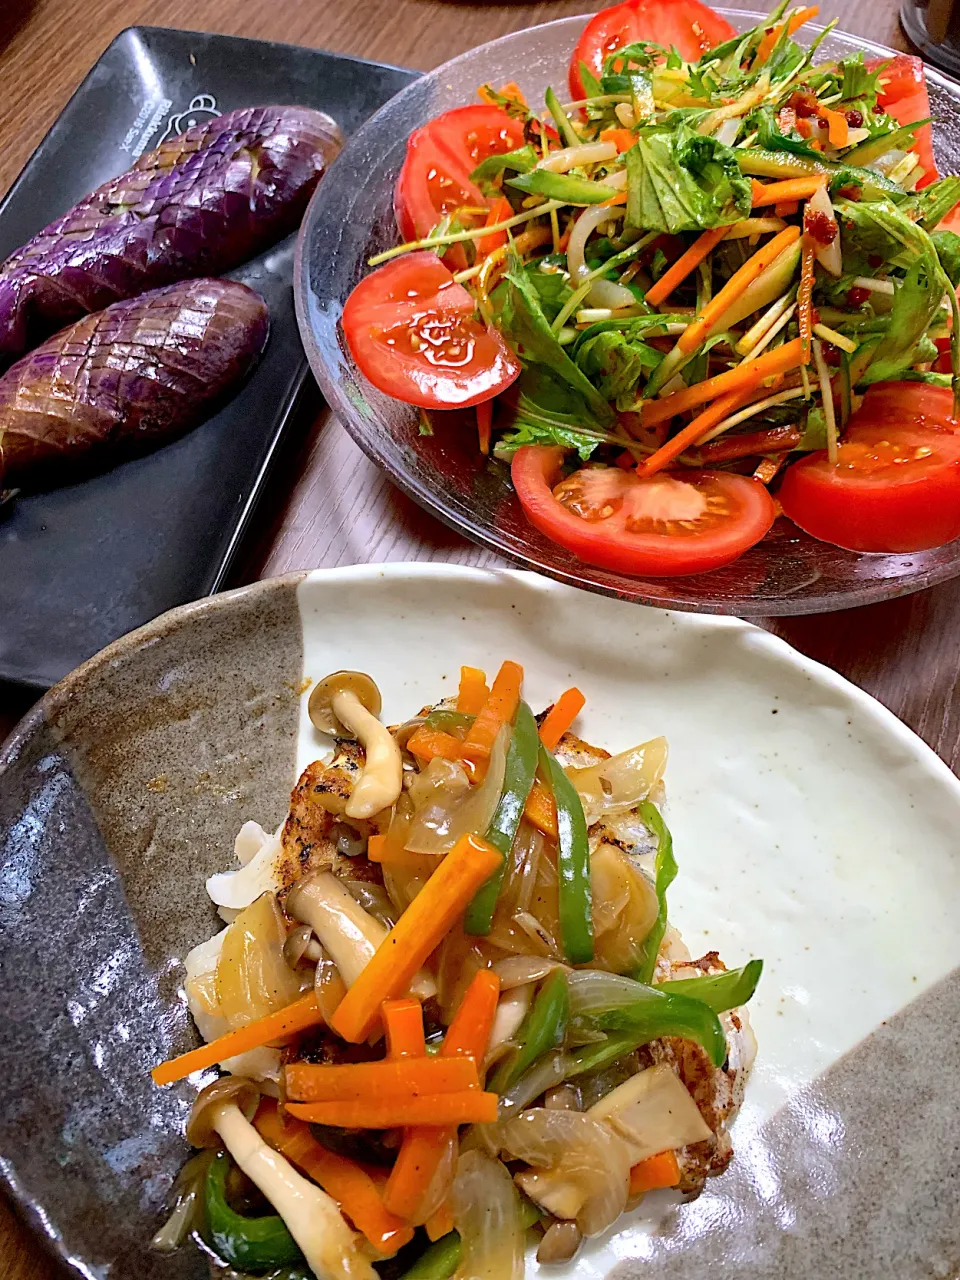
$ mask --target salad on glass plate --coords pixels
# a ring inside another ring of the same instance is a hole
[[[960,178],[938,176],[922,64],[914,57],[816,59],[831,23],[805,47],[795,37],[818,9],[780,7],[742,34],[697,0],[628,0],[593,17],[571,54],[568,91],[547,90],[543,107],[528,103],[521,84],[480,85],[478,104],[447,111],[412,133],[396,188],[395,211],[403,243],[378,254],[343,306],[343,333],[357,365],[374,387],[420,409],[422,432],[433,432],[437,412],[469,409],[480,451],[510,465],[514,489],[530,524],[583,562],[629,575],[690,575],[730,563],[765,536],[781,512],[816,539],[858,552],[912,552],[939,546],[960,535],[960,434],[957,430]]]

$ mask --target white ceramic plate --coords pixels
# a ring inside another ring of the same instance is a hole
[[[297,588],[305,638],[305,675],[316,678],[344,664],[372,672],[383,690],[385,719],[400,720],[455,688],[461,662],[493,670],[508,656],[525,665],[527,698],[536,711],[574,682],[588,697],[581,723],[583,737],[614,752],[661,733],[670,740],[666,816],[674,832],[680,873],[670,895],[670,914],[695,956],[715,947],[731,967],[762,956],[766,971],[749,1011],[759,1044],[758,1060],[734,1134],[742,1173],[762,1176],[765,1125],[783,1108],[795,1107],[812,1081],[867,1040],[883,1024],[960,964],[958,826],[960,822],[960,783],[927,746],[875,700],[766,632],[739,620],[639,608],[582,593],[523,572],[488,572],[443,566],[400,565],[316,572]],[[724,1177],[668,1224],[666,1240],[647,1239],[644,1225],[627,1226],[588,1246],[564,1276],[601,1277],[620,1259],[659,1256],[698,1224],[707,1229],[723,1195]],[[318,748],[303,695],[298,764],[317,758]]]

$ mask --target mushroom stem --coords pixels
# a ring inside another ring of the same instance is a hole
[[[360,1251],[359,1239],[345,1222],[334,1200],[321,1189],[297,1173],[286,1159],[266,1144],[235,1102],[226,1101],[217,1108],[212,1117],[213,1127],[240,1168],[259,1188],[282,1218],[318,1280],[377,1280],[376,1271]]]
[[[340,722],[358,739],[365,749],[365,765],[345,809],[346,816],[359,819],[367,819],[393,805],[400,795],[402,784],[402,758],[398,746],[384,725],[365,708],[355,693],[345,690],[334,693],[331,702],[332,710]]]
[[[387,936],[385,927],[361,907],[341,882],[331,872],[320,872],[297,883],[288,896],[285,908],[298,920],[310,925],[336,965],[346,986],[351,987]],[[429,974],[421,970],[411,985],[411,993],[423,1001],[436,993],[436,986]]]

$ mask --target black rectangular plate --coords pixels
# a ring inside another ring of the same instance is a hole
[[[295,236],[230,274],[262,293],[271,310],[271,337],[265,356],[249,382],[221,412],[183,439],[82,483],[22,498],[0,513],[0,677],[44,689],[114,639],[169,608],[218,590],[254,506],[276,448],[308,374],[294,314],[292,279]],[[301,104],[328,111],[347,135],[416,75],[410,71],[300,47],[213,34],[135,26],[121,33],[96,63],[0,205],[0,260],[104,180],[130,167],[141,152],[196,122],[248,104]]]

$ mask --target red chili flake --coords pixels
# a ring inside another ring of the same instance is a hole
[[[812,210],[807,206],[804,218],[804,230],[818,243],[825,246],[831,244],[838,234],[838,228],[836,222],[821,210]]]
[[[845,112],[848,125],[852,128],[859,128],[863,126],[864,120],[862,112],[857,109],[852,109]]]
[[[871,291],[860,286],[855,286],[848,290],[846,297],[848,305],[852,307],[861,307],[868,299]]]

